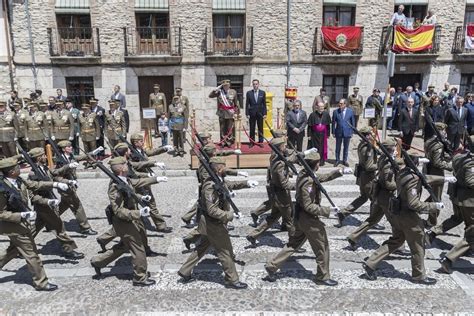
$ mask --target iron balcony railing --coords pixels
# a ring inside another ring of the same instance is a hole
[[[380,54],[385,55],[392,49],[394,38],[394,26],[386,26],[382,28],[382,32],[380,46]],[[432,48],[417,52],[407,53],[408,54],[438,54],[439,50],[441,31],[441,26],[436,24],[434,31],[433,39]]]
[[[474,49],[468,49],[465,47],[466,31],[466,26],[458,26],[456,29],[454,40],[452,48],[452,54],[453,54],[474,53]]]
[[[324,47],[322,32],[321,32],[320,28],[316,27],[315,29],[313,47],[312,54],[315,55],[345,55],[349,54],[354,55],[361,55],[363,51],[363,47],[364,29],[365,28],[361,27],[361,39],[359,48],[355,49],[356,50],[341,51],[331,50]]]
[[[83,27],[62,27],[58,28],[47,28],[49,45],[50,56],[101,56],[100,48],[99,33],[99,28]]]
[[[128,27],[123,28],[123,32],[125,48],[125,56],[145,56],[164,55],[181,56],[182,52],[181,35],[181,27]]]
[[[253,27],[215,27],[211,28],[206,28],[205,33],[205,44],[204,51],[206,55],[210,55],[219,54],[227,56],[236,55],[253,55]]]

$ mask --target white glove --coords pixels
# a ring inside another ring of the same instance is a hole
[[[29,138],[25,138],[25,141],[28,142],[29,142]]]
[[[430,160],[426,158],[422,157],[423,158],[419,158],[418,161],[419,163],[426,164],[430,162]]]
[[[22,219],[24,219],[31,223],[35,221],[37,216],[36,212],[32,211],[29,211],[25,212],[21,212],[20,214]]]
[[[79,163],[75,162],[72,162],[68,164],[69,168],[73,169],[77,169],[75,168],[79,167]]]
[[[145,217],[151,216],[150,215],[150,209],[147,205],[147,207],[144,207],[139,210],[140,212],[140,216]]]
[[[229,191],[230,198],[235,198],[236,197],[236,193],[233,191]]]
[[[332,206],[330,207],[331,211],[333,211],[337,213],[341,212],[340,211],[340,208],[336,206]]]
[[[240,211],[236,214],[234,214],[234,217],[238,219],[240,219],[242,217],[242,213]]]
[[[79,137],[80,135],[80,133],[76,133],[76,136]]]
[[[153,178],[151,177],[155,177],[155,174],[153,172],[149,172],[148,175],[148,177]]]
[[[250,188],[256,188],[254,187],[258,186],[258,181],[254,180],[249,180],[248,179],[247,184]]]
[[[50,137],[51,139],[51,140],[55,141],[56,139],[54,135]]]
[[[163,170],[165,169],[165,164],[162,162],[155,162],[155,164],[153,164],[157,167],[158,167]]]
[[[105,149],[101,146],[99,146],[99,147],[95,149],[91,152],[92,154],[93,155],[97,155],[102,151]]]
[[[242,176],[247,178],[249,176],[248,172],[242,171],[238,171],[237,174],[238,176]]]
[[[171,151],[175,148],[171,145],[166,145],[161,148],[164,148],[167,152],[170,151]]]
[[[160,176],[156,177],[156,180],[158,183],[163,182],[168,182],[168,177],[165,176],[161,177],[163,176]]]
[[[435,205],[436,203],[436,208],[439,210],[444,209],[444,203],[440,202],[436,202]]]
[[[15,143],[18,139],[16,136],[14,139]]]
[[[457,182],[457,178],[453,176],[445,176],[444,181],[450,183],[455,183]]]
[[[306,156],[309,154],[315,152],[313,153],[317,153],[318,152],[317,148],[313,148],[306,150],[303,152],[305,157]]]
[[[339,170],[342,175],[348,174],[352,174],[353,172],[352,168],[348,167],[344,167],[346,168],[342,168]]]
[[[71,186],[73,186],[77,187],[78,185],[78,184],[77,180],[68,180],[68,184]]]
[[[52,208],[54,208],[58,206],[60,202],[58,199],[49,199],[47,203],[48,203],[48,207],[49,206]]]
[[[243,152],[239,149],[235,149],[234,152],[234,154],[239,155],[243,154],[241,153]]]
[[[101,137],[96,137],[96,140],[99,140],[100,138]]]
[[[74,137],[69,137],[69,139],[68,137],[69,141],[73,141]]]
[[[53,187],[58,189],[62,191],[67,191],[69,188],[68,184],[56,182],[54,182],[53,185]]]
[[[146,202],[150,202],[151,200],[151,196],[149,195],[145,195],[141,197],[142,201]]]

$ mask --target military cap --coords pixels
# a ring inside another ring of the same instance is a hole
[[[226,162],[225,158],[216,156],[217,157],[211,157],[209,161],[212,164],[224,164],[225,166]]]
[[[92,98],[88,101],[91,103],[97,103],[98,101],[98,99],[94,98]]]
[[[157,83],[153,85],[153,88],[160,88],[160,84]]]
[[[14,104],[14,106],[18,106],[17,105],[21,106],[23,104],[21,102],[17,101],[15,101]]]
[[[39,103],[40,108],[41,107],[45,107],[49,105],[47,102],[41,101]]]
[[[173,100],[179,100],[180,97],[178,96],[173,96]]]
[[[204,138],[211,138],[211,134],[208,132],[199,132],[198,135],[199,137]]]
[[[353,87],[353,90],[359,90],[359,87]]]
[[[372,130],[371,128],[367,126],[364,126],[360,128],[359,131],[360,133],[365,134],[369,134],[373,131]]]
[[[231,83],[231,81],[227,79],[223,80],[221,82],[222,85],[230,85]]]
[[[90,105],[86,103],[85,103],[81,105],[81,109],[90,109]]]
[[[120,156],[119,157],[115,157],[109,160],[109,165],[111,166],[125,164],[127,163],[127,161],[124,157]]]
[[[7,169],[13,167],[17,165],[17,159],[10,157],[11,158],[7,158],[0,160],[0,170]]]
[[[287,131],[283,129],[277,129],[273,131],[274,134],[276,138],[287,136]]]
[[[115,145],[113,149],[116,150],[124,149],[128,149],[128,145],[125,143],[121,142],[119,143],[116,145]]]
[[[271,144],[277,146],[278,146],[285,143],[285,139],[284,139],[280,137],[281,138],[274,138],[271,140]]]
[[[65,103],[61,100],[56,100],[55,103],[55,105],[62,105]]]
[[[63,148],[67,147],[72,146],[71,142],[67,140],[63,140],[59,142],[58,141],[58,146],[61,148]]]
[[[6,102],[4,101],[0,101],[0,106],[6,106]]]
[[[144,139],[143,135],[139,133],[133,133],[130,138],[131,141],[142,140]]]
[[[108,103],[111,104],[115,104],[115,100],[108,100]]]
[[[311,151],[311,152],[305,155],[304,158],[305,160],[312,161],[319,161],[320,159],[321,158],[319,153],[317,152]]]
[[[430,85],[429,83],[428,88],[435,88],[435,85],[431,84]]]
[[[204,152],[208,153],[206,154],[213,153],[216,149],[216,148],[214,144],[208,144],[203,147]]]
[[[181,87],[177,87],[176,86],[175,91],[182,91],[182,88]]]
[[[66,103],[71,103],[74,101],[70,98],[68,96],[65,100]]]
[[[24,97],[22,98],[24,102],[30,102],[31,100],[31,99],[27,97]]]
[[[392,138],[388,138],[382,142],[382,145],[385,146],[396,146],[397,144],[397,142]]]
[[[448,126],[444,123],[440,122],[435,122],[435,126],[438,130],[442,131],[446,129],[447,127]]]
[[[39,104],[36,102],[30,102],[28,106],[30,108],[35,107],[39,107]]]
[[[373,92],[379,92],[381,91],[377,88],[375,88],[374,87]]]
[[[36,147],[32,149],[27,153],[32,157],[35,158],[41,156],[45,153],[44,149],[40,147]]]

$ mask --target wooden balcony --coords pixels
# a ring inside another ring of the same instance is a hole
[[[253,58],[253,27],[215,27],[211,28],[206,28],[205,33],[205,38],[203,50],[206,56],[206,60],[210,62],[218,62],[224,59],[226,62],[245,63]]]
[[[94,64],[99,63],[101,54],[100,49],[99,32],[99,28],[83,27],[68,27],[64,28],[47,28],[48,35],[49,49],[52,63],[63,63],[67,64],[71,63],[78,64]]]

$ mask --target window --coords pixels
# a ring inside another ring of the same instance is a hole
[[[241,39],[244,33],[245,19],[245,15],[241,14],[214,14],[213,16],[214,36],[219,39],[224,39],[229,37],[235,39]]]
[[[168,0],[135,0],[135,11],[138,12],[168,12]]]
[[[330,105],[336,104],[341,98],[346,98],[348,94],[348,88],[349,76],[331,75],[323,75],[323,87],[326,91],[326,95],[330,97]]]
[[[213,12],[215,13],[219,12],[224,13],[245,13],[245,0],[213,0]]]
[[[236,90],[238,97],[240,108],[243,108],[243,76],[235,75],[218,75],[217,78],[217,82],[219,85],[222,80],[230,80],[231,82],[231,89],[232,89]]]
[[[468,5],[467,7],[466,5],[465,15],[464,24],[466,25],[470,24],[474,24],[474,5]]]
[[[82,103],[88,103],[91,98],[94,97],[94,85],[92,77],[66,77],[66,84],[67,96],[72,99],[73,103],[76,108],[80,108]]]
[[[55,5],[55,9],[56,13],[67,13],[80,14],[89,13],[90,6],[89,1],[90,0],[56,0]]]
[[[412,25],[420,24],[426,16],[427,14],[427,5],[419,5],[403,4],[405,8],[403,13],[404,13],[408,20],[409,19],[414,24]],[[394,12],[397,12],[399,4],[398,4],[394,6]]]
[[[93,30],[91,27],[91,20],[89,14],[57,14],[56,17],[58,29],[57,27],[59,39],[59,47],[61,54],[65,54],[69,56],[77,56],[90,55],[94,54],[93,34]]]
[[[355,6],[343,6],[323,5],[323,21],[324,25],[331,26],[351,26],[355,25]]]
[[[169,13],[140,13],[136,15],[136,21],[139,34],[141,38],[147,38],[168,39]]]
[[[462,74],[461,77],[460,89],[459,93],[462,97],[463,96],[468,92],[474,92],[474,74]]]

